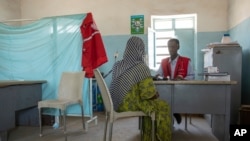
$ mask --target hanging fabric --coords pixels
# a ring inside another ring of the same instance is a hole
[[[43,92],[42,99],[53,99],[57,97],[57,90],[62,72],[67,71],[82,71],[82,67],[81,63],[82,59],[82,48],[83,40],[80,29],[82,23],[86,16],[86,14],[79,14],[75,15],[59,16],[43,18],[23,26],[11,26],[0,23],[0,80],[47,80],[47,83],[43,85]],[[87,116],[92,114],[89,109],[88,84],[88,79],[86,79],[84,83],[84,108],[85,115]],[[67,111],[67,113],[74,115],[80,114],[80,110],[79,106],[72,106]],[[49,111],[45,114],[56,114]]]
[[[82,56],[82,64],[83,68],[86,72],[86,77],[91,78],[94,76],[93,70],[100,66],[108,61],[106,54],[106,53],[102,39],[101,35],[93,18],[92,13],[87,13],[86,17],[83,22],[81,26],[81,31],[83,39]]]

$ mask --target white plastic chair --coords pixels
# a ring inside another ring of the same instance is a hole
[[[38,102],[39,115],[40,133],[40,138],[42,135],[42,125],[41,116],[42,108],[52,108],[59,109],[60,117],[63,113],[63,120],[64,128],[65,140],[67,140],[66,131],[66,110],[68,106],[75,104],[79,104],[81,108],[81,112],[83,129],[85,130],[85,124],[84,117],[83,104],[82,97],[83,87],[83,83],[85,75],[85,71],[80,71],[82,72],[63,72],[61,78],[60,83],[58,89],[58,97],[57,99],[49,100],[43,100]]]
[[[149,116],[144,113],[145,112],[140,111],[136,111],[118,112],[114,111],[113,104],[110,93],[104,80],[98,69],[97,68],[94,72],[97,83],[99,87],[104,104],[105,108],[106,116],[106,120],[104,134],[104,139],[102,140],[106,141],[107,132],[108,124],[109,126],[109,133],[108,140],[111,141],[112,139],[112,135],[113,125],[114,121],[120,118],[133,117],[138,117]],[[154,141],[155,137],[155,131],[154,127],[155,119],[155,112],[153,112],[150,116],[152,120],[152,141]],[[143,134],[141,129],[141,135]]]

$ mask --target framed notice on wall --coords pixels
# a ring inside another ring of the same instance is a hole
[[[132,15],[131,18],[131,34],[144,34],[144,15]]]

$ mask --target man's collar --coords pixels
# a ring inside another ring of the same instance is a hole
[[[176,62],[178,60],[179,56],[179,53],[176,58],[173,60],[172,61],[170,56],[169,60],[169,64],[171,62]]]

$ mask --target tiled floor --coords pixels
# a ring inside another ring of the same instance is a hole
[[[173,136],[172,140],[175,141],[217,141],[217,139],[212,135],[210,126],[205,120],[204,118],[198,117],[192,117],[192,125],[188,124],[188,130],[185,130],[183,121],[180,125],[174,125],[173,132]],[[67,140],[70,141],[103,141],[104,124],[104,120],[105,116],[104,113],[95,113],[98,117],[98,123],[96,126],[93,121],[89,125],[88,131],[84,132],[81,125],[81,119],[78,117],[70,117],[68,121],[68,126],[67,130],[69,130]],[[44,126],[44,136],[39,138],[39,127],[31,127],[19,126],[9,132],[9,141],[63,141],[65,140],[62,128],[54,129],[50,126]],[[113,141],[140,141],[140,133],[138,129],[138,118],[131,118],[127,119],[121,119],[116,121],[114,125],[113,132]]]

